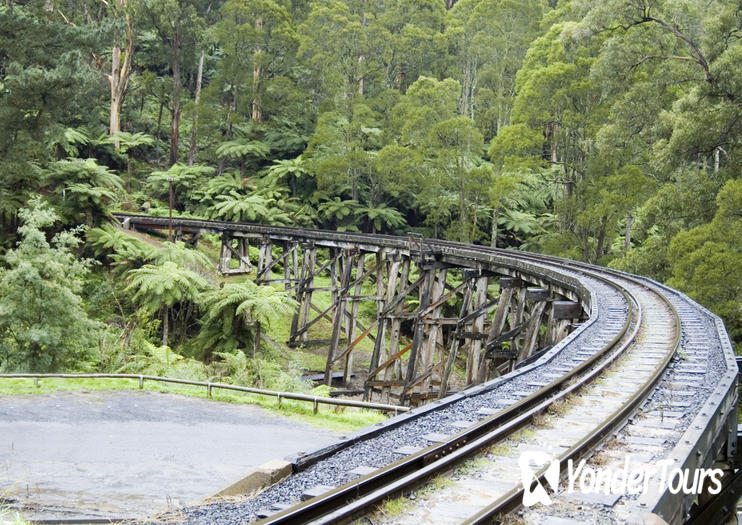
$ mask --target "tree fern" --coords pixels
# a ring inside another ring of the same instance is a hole
[[[164,242],[161,247],[152,249],[149,256],[151,261],[156,264],[162,264],[166,262],[172,262],[181,267],[185,267],[194,271],[205,271],[213,269],[212,261],[203,253],[197,250],[186,247],[185,243],[179,241],[177,242]]]
[[[374,233],[386,227],[392,229],[402,226],[407,223],[400,212],[394,208],[388,207],[383,203],[378,206],[368,206],[360,207],[355,210],[355,214],[360,217],[364,217],[371,225]]]
[[[308,174],[301,156],[294,159],[275,160],[271,166],[267,170],[267,175],[273,179],[280,179],[289,175],[299,178]]]
[[[224,142],[217,147],[216,152],[217,156],[224,158],[228,158],[235,159],[249,157],[260,158],[264,158],[269,154],[270,150],[269,146],[263,142],[239,138],[234,140]]]
[[[103,166],[99,165],[95,159],[71,159],[61,160],[51,163],[45,171],[44,176],[46,184],[52,187],[61,188],[65,185],[77,183],[86,183],[92,186],[115,190],[122,190],[122,183],[120,177]]]
[[[204,348],[204,357],[208,357],[214,351],[223,351],[230,352],[250,346],[253,342],[255,323],[269,324],[270,320],[276,316],[289,315],[295,310],[297,303],[289,297],[287,293],[268,287],[259,286],[250,281],[225,284],[222,288],[210,290],[200,296],[199,303],[204,315],[201,321],[201,329],[195,341]]]
[[[167,261],[159,265],[149,264],[137,269],[129,270],[128,275],[128,284],[126,291],[133,294],[132,298],[144,311],[153,314],[160,311],[162,315],[162,344],[167,345],[169,329],[169,310],[174,304],[192,300],[209,285],[204,278],[193,271],[180,267],[172,261]]]
[[[140,240],[134,236],[122,230],[111,225],[106,224],[98,228],[93,228],[88,231],[86,236],[89,244],[93,247],[94,252],[96,256],[110,255],[117,252],[126,252],[143,249],[145,244]]]
[[[227,220],[234,221],[265,222],[270,213],[269,208],[272,203],[272,199],[267,199],[263,196],[254,192],[248,195],[241,194],[236,191],[230,191],[228,195],[217,197],[217,202],[211,207],[210,216],[217,218],[223,218]]]

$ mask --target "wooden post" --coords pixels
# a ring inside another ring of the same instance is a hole
[[[540,301],[535,304],[531,312],[531,316],[528,321],[528,325],[524,339],[524,343],[517,360],[519,362],[530,357],[535,349],[541,324],[541,318],[547,305],[547,301]]]
[[[467,362],[467,384],[475,384],[480,382],[480,368],[484,360],[482,354],[482,339],[477,337],[473,337],[470,344],[469,355]],[[485,305],[487,298],[487,292],[488,278],[485,276],[480,276],[476,282],[476,290],[473,303],[473,310],[475,311]],[[483,312],[474,319],[472,327],[472,331],[475,336],[484,333],[484,320],[487,312]]]
[[[417,367],[418,356],[423,342],[425,327],[424,319],[420,316],[420,312],[424,311],[430,305],[433,286],[435,279],[435,265],[423,263],[421,271],[424,273],[424,279],[419,290],[419,295],[418,316],[415,323],[415,328],[413,337],[413,341],[408,362],[406,378],[404,384],[404,390],[408,392],[412,389],[412,383],[415,379],[418,368]]]
[[[269,269],[273,263],[272,250],[272,242],[270,238],[266,236],[261,239],[260,242],[258,269],[257,274],[262,276],[262,280],[266,281],[270,280],[270,276],[271,270]]]
[[[347,320],[348,321],[347,338],[348,344],[352,343],[356,337],[357,320],[359,304],[358,298],[361,294],[362,290],[362,282],[360,279],[364,272],[365,256],[363,253],[359,253],[356,269],[356,283],[353,294],[354,296],[351,303],[350,315]],[[346,386],[349,383],[352,372],[352,351],[349,351],[345,358],[343,382]]]
[[[461,320],[465,318],[470,311],[470,307],[473,289],[473,279],[465,277],[469,282],[467,287],[465,288],[457,326],[451,338],[451,344],[447,362],[441,380],[441,384],[439,394],[439,398],[444,397],[448,392],[450,376],[454,367],[456,357],[460,347],[461,339],[460,331],[464,328]]]
[[[352,267],[353,255],[347,252],[338,261],[342,261],[342,276],[339,288],[337,286],[337,279],[333,277],[333,295],[335,307],[333,314],[333,328],[328,353],[324,381],[327,386],[331,385],[332,377],[332,366],[339,344],[341,331],[347,303],[346,297],[350,281]],[[335,271],[332,275],[336,275]]]
[[[252,267],[249,258],[249,238],[243,237],[238,239],[239,266],[241,272],[249,273],[252,269]]]
[[[292,272],[291,258],[293,251],[293,246],[287,240],[283,245],[283,252],[282,256],[283,262],[283,272],[284,288],[287,292],[291,287],[291,270]]]
[[[424,325],[428,332],[428,336],[427,343],[422,347],[421,356],[421,365],[418,373],[424,372],[433,366],[436,347],[439,340],[439,326],[438,322],[441,315],[441,306],[439,305],[428,315],[428,319],[423,319]],[[432,303],[440,300],[445,293],[445,288],[447,273],[447,268],[440,269],[438,277],[434,282],[432,292]],[[428,393],[430,389],[432,380],[432,374],[423,380],[420,390],[421,393]]]
[[[527,290],[525,286],[521,285],[518,290],[511,303],[511,316],[510,329],[515,328],[522,324],[524,317],[526,302],[526,294]],[[519,332],[514,335],[511,341],[511,349],[516,355],[521,347],[520,342],[520,337],[521,333]],[[516,303],[513,306],[512,302]]]
[[[296,343],[297,333],[305,327],[308,321],[309,313],[311,305],[314,265],[316,254],[316,249],[313,243],[307,243],[302,245],[302,263],[298,278],[295,300],[300,304],[292,320],[290,339],[290,343]],[[307,331],[303,331],[299,339],[303,342],[307,341]]]
[[[218,269],[220,273],[225,274],[229,272],[230,267],[231,255],[230,246],[232,242],[232,239],[226,232],[222,234],[221,241],[221,247],[219,267]]]
[[[377,294],[379,298],[377,305],[377,334],[373,353],[371,358],[369,372],[376,370],[382,361],[386,362],[393,354],[398,346],[399,334],[399,324],[397,319],[396,333],[394,329],[395,324],[394,313],[398,311],[384,313],[386,308],[395,297],[398,291],[398,284],[400,277],[400,268],[403,264],[409,272],[409,258],[402,264],[400,254],[395,252],[386,256],[386,264],[382,264],[383,258],[381,254],[377,254]],[[394,367],[387,367],[384,371],[383,379],[389,382],[394,372]],[[385,385],[382,389],[381,398],[389,401],[390,388]],[[386,292],[384,296],[383,266],[387,266]],[[371,399],[371,389],[366,387],[365,399]],[[387,334],[389,338],[389,346],[387,347]],[[407,274],[403,272],[405,281]],[[400,289],[404,289],[405,283]]]

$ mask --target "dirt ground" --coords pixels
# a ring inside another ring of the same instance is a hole
[[[27,396],[0,396],[0,502],[10,503],[12,508],[21,508],[28,519],[90,517],[130,518],[143,516],[173,507],[197,502],[245,474],[254,466],[298,451],[314,449],[338,437],[333,432],[289,419],[270,415],[259,407],[216,402],[157,392],[97,391],[88,393],[72,392]]]

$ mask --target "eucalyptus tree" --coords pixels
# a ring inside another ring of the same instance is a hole
[[[461,0],[448,13],[446,35],[452,46],[452,54],[455,58],[452,63],[462,87],[459,106],[460,113],[476,121],[483,132],[490,138],[509,122],[510,111],[515,95],[515,79],[530,44],[539,33],[542,16],[548,8],[544,0]]]
[[[378,23],[387,32],[388,46],[378,58],[383,66],[384,84],[387,88],[392,88],[404,93],[411,84],[421,76],[438,77],[445,69],[448,52],[448,43],[443,33],[446,22],[446,14],[443,3],[437,0],[386,0],[377,17]]]
[[[742,240],[742,222],[739,211],[742,207],[742,180],[736,179],[726,183],[716,198],[717,209],[712,221],[679,233],[672,240],[669,247],[669,257],[672,267],[672,275],[668,282],[672,286],[684,290],[695,299],[710,307],[723,318],[731,336],[739,349],[742,338],[742,312],[740,308],[740,298],[742,294],[742,255],[738,249]]]
[[[139,0],[136,5],[135,14],[138,23],[142,25],[142,32],[147,34],[145,49],[150,53],[152,61],[164,61],[171,73],[171,84],[169,106],[171,118],[169,165],[177,164],[179,157],[180,123],[182,107],[182,91],[185,68],[195,69],[195,54],[199,43],[199,36],[203,33],[205,26],[205,17],[210,5],[209,0]]]

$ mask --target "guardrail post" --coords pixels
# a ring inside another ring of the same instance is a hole
[[[313,414],[315,414],[315,416],[318,412],[318,401],[316,397],[315,396],[313,403]]]
[[[140,375],[139,378],[139,388],[140,390],[143,389],[144,383],[144,379],[142,375]]]

